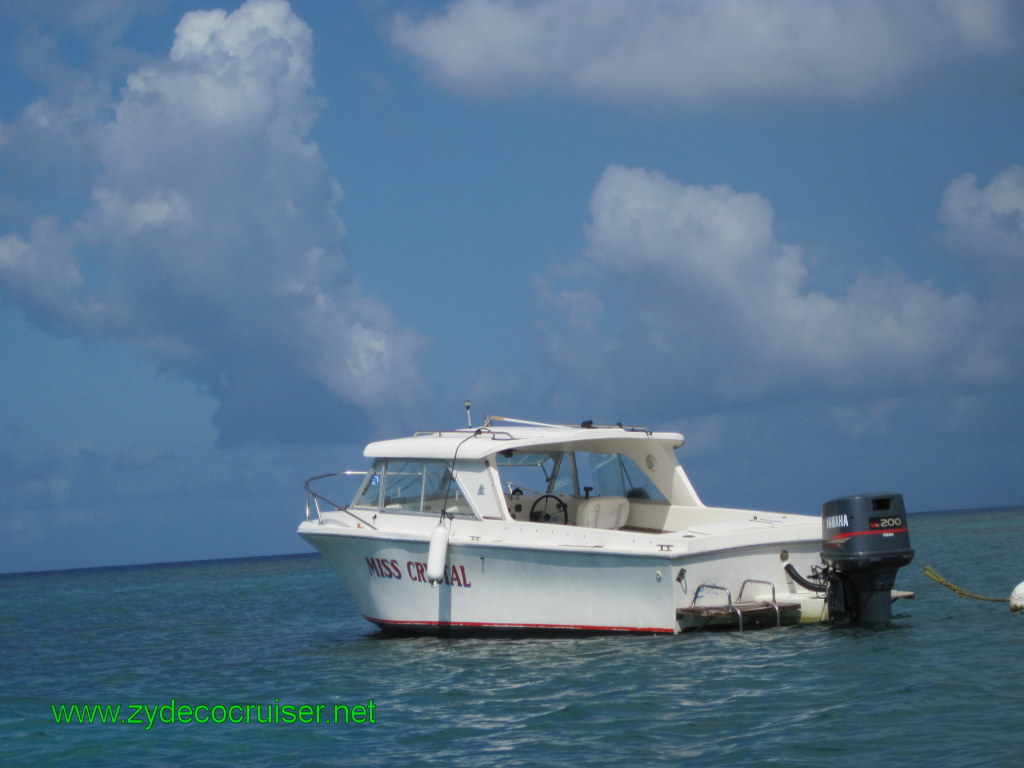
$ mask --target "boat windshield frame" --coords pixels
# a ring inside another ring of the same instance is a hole
[[[478,517],[459,478],[458,468],[453,472],[453,462],[446,460],[414,457],[406,458],[382,458],[374,459],[350,505],[354,509],[371,510],[375,515],[381,513],[435,516],[442,513],[457,517]]]

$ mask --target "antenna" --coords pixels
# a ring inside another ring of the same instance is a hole
[[[471,400],[466,400],[464,404],[466,409],[467,425],[468,427],[472,427],[471,408]]]

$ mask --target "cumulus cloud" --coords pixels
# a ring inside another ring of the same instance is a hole
[[[180,21],[169,57],[132,71],[108,110],[94,110],[90,147],[94,171],[89,205],[70,222],[39,215],[27,233],[0,236],[0,290],[38,324],[59,331],[125,342],[155,357],[164,368],[192,379],[220,401],[215,419],[224,442],[335,437],[339,428],[402,411],[424,393],[416,357],[422,340],[396,323],[384,305],[366,295],[350,272],[342,249],[344,229],[335,207],[342,193],[308,134],[316,117],[311,32],[283,0],[251,0],[230,14],[219,10],[187,13]],[[32,122],[23,120],[20,131],[31,132]]]
[[[393,42],[422,61],[435,78],[453,88],[487,96],[551,88],[618,100],[667,100],[688,105],[735,100],[852,100],[899,91],[917,78],[941,76],[976,59],[1005,51],[1018,45],[1018,12],[1008,0],[913,0],[894,4],[885,0],[721,0],[717,2],[645,0],[455,0],[440,14],[420,19],[400,14],[392,25]]]
[[[27,460],[0,448],[0,531],[6,540],[19,545],[27,541],[43,539],[49,525],[93,521],[105,515],[104,504],[108,507],[115,496],[115,483],[107,460],[88,447],[76,446],[62,456],[46,455]]]
[[[943,197],[941,214],[949,241],[960,251],[966,255],[984,260],[1001,276],[1014,273],[1018,278],[1024,275],[1024,167],[1014,165],[1002,171],[984,188],[979,189],[975,174],[965,174],[951,183],[947,188]]]
[[[988,315],[975,298],[965,293],[948,294],[927,283],[913,283],[899,273],[862,274],[838,296],[809,289],[809,266],[802,248],[776,241],[772,206],[763,196],[720,186],[709,187],[684,185],[657,172],[614,166],[607,168],[591,196],[585,287],[561,288],[553,277],[544,285],[545,303],[565,310],[549,322],[548,347],[570,387],[582,384],[606,398],[643,408],[720,407],[808,398],[888,397],[933,388],[969,389],[1005,380],[1011,364]],[[583,323],[573,317],[582,305]]]
[[[1024,306],[1019,299],[1024,287],[1024,168],[1015,164],[998,173],[987,185],[980,188],[975,174],[965,174],[948,185],[943,196],[940,216],[944,225],[943,240],[966,259],[981,265],[987,274],[986,302],[993,325],[1000,328],[1007,350],[1017,361],[1024,360]]]

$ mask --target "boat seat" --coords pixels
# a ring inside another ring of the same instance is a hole
[[[622,528],[626,523],[629,512],[629,502],[625,497],[617,496],[606,496],[586,499],[580,502],[576,511],[576,525],[581,527],[598,528],[614,530]]]

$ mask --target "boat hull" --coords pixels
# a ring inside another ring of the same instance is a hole
[[[300,535],[319,551],[342,578],[364,617],[387,632],[447,635],[460,634],[675,633],[681,629],[676,610],[690,604],[694,587],[702,583],[723,583],[738,596],[744,578],[770,579],[780,591],[789,591],[780,560],[778,544],[746,548],[732,553],[674,554],[651,547],[654,553],[615,552],[606,547],[515,545],[453,540],[448,547],[443,579],[435,585],[426,578],[430,536],[398,536],[362,529],[344,529],[310,523],[300,528]],[[808,559],[814,554],[808,544]]]
[[[394,632],[440,634],[494,632],[558,633],[567,632],[675,632],[669,562],[660,558],[459,544],[450,544],[443,580],[434,586],[427,581],[428,542],[370,538],[366,536],[301,534],[312,544],[341,576],[365,618],[384,629]]]

